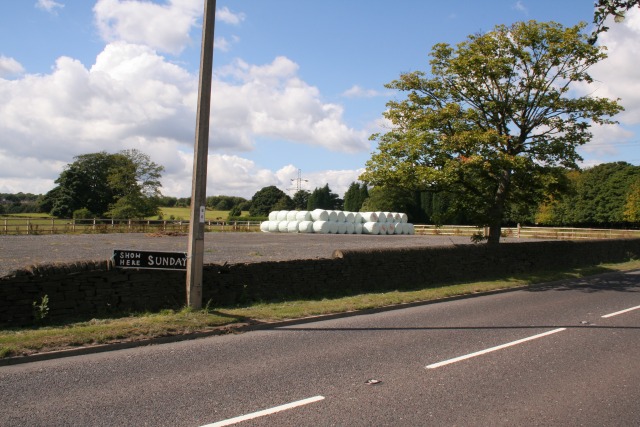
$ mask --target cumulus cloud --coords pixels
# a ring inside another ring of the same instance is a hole
[[[10,77],[18,75],[24,73],[24,68],[19,62],[12,58],[0,55],[0,78]]]
[[[382,95],[380,92],[372,89],[364,89],[358,85],[354,85],[343,93],[342,96],[349,98],[370,98]]]
[[[202,0],[169,0],[164,4],[158,4],[149,2],[122,0],[98,0],[94,7],[95,21],[101,36],[107,42],[122,41],[150,46],[159,51],[178,55],[190,41],[189,32],[195,25],[202,12]]]
[[[35,5],[38,8],[45,11],[56,14],[56,9],[58,8],[60,9],[64,7],[64,4],[57,2],[53,0],[38,0]]]
[[[231,11],[226,6],[216,10],[216,19],[217,19],[228,24],[237,25],[241,23],[241,22],[245,20],[245,13],[235,13]]]

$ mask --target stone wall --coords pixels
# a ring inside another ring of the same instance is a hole
[[[578,241],[555,241],[501,244],[497,247],[482,245],[376,250],[337,250],[331,259],[301,260],[223,265],[206,265],[204,269],[203,301],[217,307],[265,301],[349,295],[365,292],[376,292],[436,286],[457,281],[487,279],[501,275],[544,269],[553,269],[627,260],[640,256],[640,239]],[[179,308],[185,304],[186,273],[182,271],[115,269],[109,260],[61,265],[40,265],[0,278],[0,323],[10,326],[31,324],[35,321],[33,304],[41,303],[43,296],[49,297],[47,319],[52,321],[71,318],[88,319],[98,316],[131,311],[153,311],[165,308]]]

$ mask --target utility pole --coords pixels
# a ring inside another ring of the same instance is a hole
[[[188,252],[187,253],[187,271],[186,280],[187,306],[199,310],[202,306],[202,292],[204,241],[204,231],[206,207],[206,189],[210,108],[213,59],[213,48],[216,0],[204,0],[204,7],[198,100],[193,170]]]

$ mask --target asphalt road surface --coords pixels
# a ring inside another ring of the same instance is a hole
[[[640,272],[631,272],[508,292],[356,316],[293,325],[246,333],[5,367],[0,367],[0,426],[216,426],[236,424],[240,426],[535,426],[640,426]]]

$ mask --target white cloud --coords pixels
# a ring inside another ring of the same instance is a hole
[[[528,10],[521,0],[518,0],[512,7],[513,9],[524,13],[525,14],[529,13],[528,12]]]
[[[12,58],[0,55],[0,78],[15,76],[24,73],[24,68],[19,62]]]
[[[216,18],[219,20],[228,24],[237,25],[241,23],[241,22],[245,20],[245,13],[235,13],[231,11],[226,6],[221,9],[216,10]]]
[[[50,13],[56,13],[56,8],[64,8],[64,4],[57,2],[53,0],[38,0],[35,5],[38,8],[46,11]]]
[[[190,41],[189,33],[202,13],[202,0],[169,0],[163,5],[144,1],[122,0],[99,0],[94,7],[95,21],[101,36],[107,42],[122,41],[150,46],[159,51],[178,55]]]
[[[382,95],[384,95],[378,91],[371,89],[364,89],[358,85],[354,85],[349,89],[343,92],[342,96],[349,98],[370,98]]]

